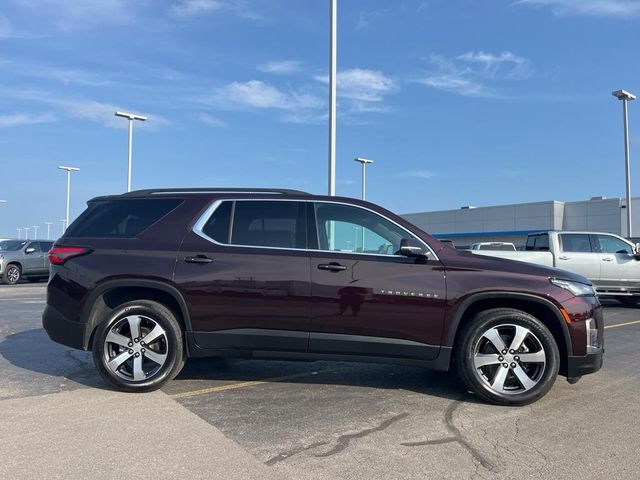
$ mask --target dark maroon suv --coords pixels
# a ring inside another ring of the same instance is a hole
[[[91,350],[101,377],[120,390],[139,392],[157,389],[178,374],[187,357],[226,356],[271,359],[310,359],[393,363],[446,370],[453,364],[469,389],[488,402],[519,406],[539,399],[551,388],[559,372],[572,383],[601,367],[603,348],[603,311],[587,278],[564,271],[456,251],[389,211],[369,203],[347,198],[317,196],[291,190],[185,189],[180,190],[148,190],[95,198],[49,253],[52,265],[43,325],[53,340],[78,349]]]

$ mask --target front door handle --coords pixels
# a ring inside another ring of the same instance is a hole
[[[188,263],[205,264],[212,263],[213,259],[209,258],[204,255],[198,255],[194,256],[188,256],[184,258],[184,261]]]
[[[321,270],[325,270],[333,272],[337,272],[344,271],[348,268],[346,266],[336,263],[330,263],[328,264],[320,264],[316,267]]]
[[[607,257],[603,258],[602,257],[602,261],[608,262],[612,262],[613,260],[613,258]]]

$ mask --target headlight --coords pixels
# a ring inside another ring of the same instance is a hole
[[[582,283],[564,280],[560,280],[555,278],[549,278],[550,282],[553,284],[570,292],[575,296],[595,296],[595,291],[591,285],[584,284]]]

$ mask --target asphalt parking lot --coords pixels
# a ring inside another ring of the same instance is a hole
[[[110,391],[94,372],[90,353],[72,350],[51,342],[41,327],[40,317],[45,304],[45,283],[0,287],[0,456],[0,478],[125,478],[239,478],[340,479],[479,478],[640,478],[640,378],[640,308],[628,308],[606,301],[606,356],[603,370],[571,386],[560,377],[551,392],[536,404],[522,408],[496,407],[480,403],[459,384],[453,375],[406,367],[330,362],[288,362],[203,359],[189,361],[180,376],[162,391],[149,394],[121,394]]]

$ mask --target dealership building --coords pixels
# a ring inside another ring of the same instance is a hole
[[[477,242],[498,241],[511,242],[517,245],[524,245],[528,234],[542,231],[561,230],[608,232],[627,237],[626,218],[626,200],[618,198],[594,197],[589,200],[568,202],[550,201],[483,207],[466,206],[456,210],[402,214],[402,216],[422,229],[440,239],[450,239],[458,246],[467,246]],[[640,198],[632,198],[632,231],[635,236],[640,236]]]

